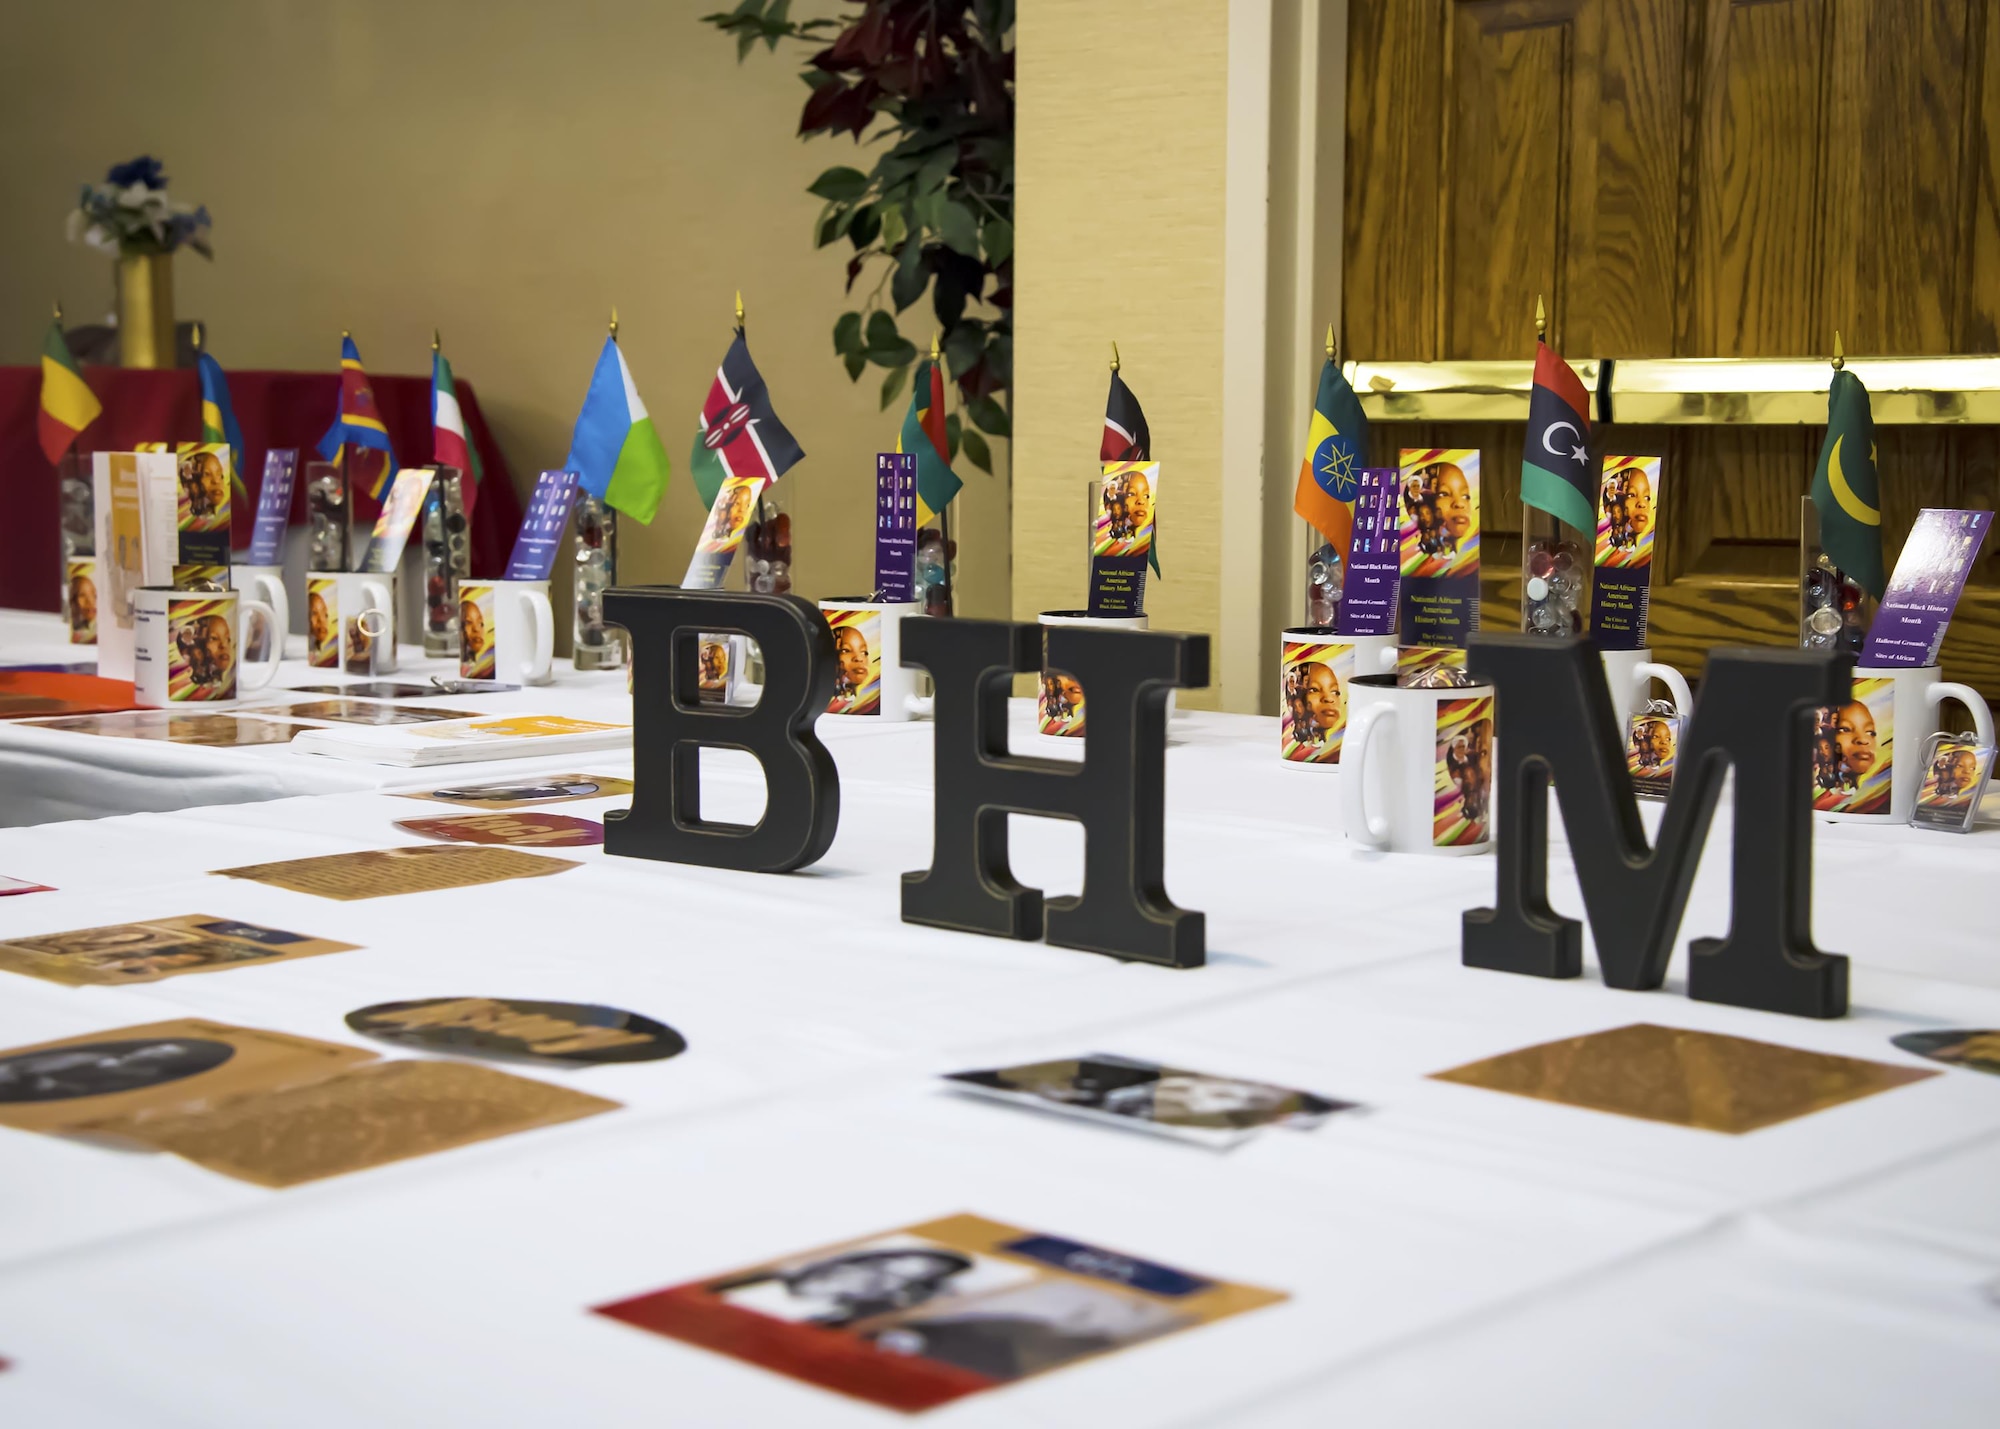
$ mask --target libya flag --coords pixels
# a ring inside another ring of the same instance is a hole
[[[38,428],[39,442],[51,465],[58,462],[77,437],[102,411],[100,402],[81,376],[80,370],[67,345],[59,318],[47,330],[41,361],[42,381]]]
[[[897,453],[915,453],[919,525],[927,524],[936,519],[963,486],[949,464],[943,407],[944,402],[942,373],[937,363],[927,360],[920,362],[909,407],[897,441]]]
[[[1538,341],[1528,422],[1524,442],[1521,491],[1524,504],[1551,514],[1575,530],[1594,532],[1596,523],[1587,393],[1574,371],[1546,342]]]
[[[1827,428],[1810,491],[1819,519],[1821,549],[1840,570],[1879,600],[1886,588],[1882,540],[1880,500],[1871,409],[1867,389],[1853,372],[1843,370],[1834,372],[1829,393]]]
[[[767,482],[776,479],[804,456],[802,449],[774,412],[765,382],[749,354],[745,337],[739,329],[720,366],[703,409],[690,460],[690,475],[704,512],[711,509],[726,477],[759,475]]]

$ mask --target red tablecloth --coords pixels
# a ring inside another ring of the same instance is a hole
[[[0,607],[56,611],[61,603],[58,482],[36,438],[42,373],[38,367],[0,367],[0,553]],[[232,403],[241,426],[250,506],[234,513],[234,545],[247,546],[266,448],[298,447],[302,462],[319,459],[314,449],[337,413],[338,372],[310,373],[240,371],[229,374]],[[200,434],[198,383],[193,370],[150,371],[86,366],[84,376],[106,410],[79,438],[78,450],[132,450],[138,442],[195,440]],[[455,384],[468,434],[485,468],[473,514],[470,560],[473,574],[497,576],[504,568],[522,513],[505,458],[491,436],[471,384],[461,379]],[[419,466],[431,458],[430,387],[428,376],[373,376],[372,385],[399,462]],[[372,521],[378,504],[357,492],[357,519]],[[295,493],[293,521],[304,519],[304,480]]]

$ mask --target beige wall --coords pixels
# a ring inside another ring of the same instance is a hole
[[[431,328],[440,327],[456,371],[472,382],[520,483],[560,461],[614,303],[625,353],[675,462],[675,480],[652,528],[627,527],[623,575],[630,581],[678,581],[701,520],[684,465],[698,410],[728,340],[733,290],[744,291],[752,347],[782,415],[809,454],[791,477],[800,593],[843,594],[872,585],[872,453],[893,447],[902,407],[878,411],[879,370],[852,385],[831,351],[847,249],[813,251],[809,231],[819,205],[803,188],[824,166],[855,161],[850,143],[794,137],[803,89],[788,51],[735,63],[733,43],[696,21],[719,0],[342,0],[8,1],[0,50],[0,363],[33,362],[54,296],[81,322],[111,307],[110,262],[62,237],[77,184],[142,151],[165,158],[175,196],[207,203],[215,219],[216,262],[184,255],[176,271],[179,316],[204,318],[225,367],[334,369],[340,328],[351,327],[372,373],[427,373]],[[1008,609],[1007,485],[962,463],[960,579],[965,610],[997,617]],[[912,308],[906,333],[925,343],[930,321]]]

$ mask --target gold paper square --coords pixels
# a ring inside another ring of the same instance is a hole
[[[1808,1051],[1723,1034],[1645,1024],[1634,1025],[1528,1047],[1434,1074],[1433,1078],[1587,1109],[1735,1135],[1756,1130],[1936,1075],[1930,1071]]]

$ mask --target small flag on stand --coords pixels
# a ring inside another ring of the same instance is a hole
[[[1326,339],[1326,356],[1319,378],[1307,444],[1295,490],[1294,509],[1332,545],[1344,565],[1350,559],[1354,504],[1368,448],[1368,425],[1357,395],[1340,367],[1331,324]]]
[[[101,414],[102,405],[81,376],[80,370],[66,343],[59,308],[46,334],[42,355],[42,382],[38,426],[40,445],[51,464],[58,464],[82,430]]]
[[[234,413],[226,376],[219,363],[201,344],[201,325],[196,323],[197,362],[201,402],[201,442],[209,444],[227,444],[231,453],[232,493],[247,508],[249,497],[244,475],[243,440],[239,423]]]
[[[934,522],[963,486],[949,464],[943,407],[944,403],[943,379],[934,341],[932,357],[919,364],[910,405],[899,434],[896,451],[916,456],[917,517],[919,527]]]
[[[1100,448],[1100,463],[1152,460],[1150,429],[1140,404],[1120,375],[1121,362],[1114,342],[1111,364],[1111,376]],[[1148,560],[1155,574],[1161,574],[1158,552],[1159,534],[1156,526]]]
[[[358,484],[364,485],[370,496],[379,501],[387,491],[396,463],[389,437],[352,336],[343,332],[340,399],[336,419],[318,445],[320,456],[326,460],[344,460],[343,449],[357,449],[357,458],[349,469]]]
[[[469,521],[473,510],[478,482],[483,478],[483,467],[477,452],[469,442],[450,364],[441,354],[441,336],[434,331],[432,387],[433,460],[437,465],[453,467],[466,475],[462,488],[463,513]]]
[[[1827,427],[1810,492],[1820,522],[1820,547],[1835,566],[1878,600],[1885,594],[1886,580],[1882,543],[1882,520],[1871,405],[1865,386],[1855,374],[1845,370],[1836,333],[1834,371],[1829,390]]]
[[[1546,512],[1577,531],[1594,533],[1596,526],[1596,486],[1590,452],[1589,397],[1579,377],[1539,333],[1546,320],[1538,297],[1537,348],[1528,421],[1524,441],[1521,492],[1524,505]]]
[[[750,354],[740,325],[707,396],[690,459],[690,476],[704,510],[709,510],[727,477],[761,475],[767,483],[780,476],[805,455],[795,439],[775,414],[766,385]]]
[[[578,473],[578,484],[592,495],[647,525],[654,519],[670,478],[670,462],[617,343],[615,315],[611,334],[605,341],[575,426],[565,468]]]

